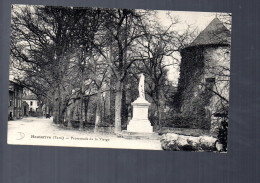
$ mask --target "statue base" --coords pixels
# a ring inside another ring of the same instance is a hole
[[[148,109],[150,105],[150,103],[143,98],[140,97],[132,103],[133,109],[133,118],[132,118],[127,126],[127,132],[132,132],[149,133],[153,133],[153,127],[152,127],[150,122],[148,119]]]
[[[149,133],[153,133],[153,128],[150,123],[149,120],[148,120],[132,119],[129,123],[127,127],[127,131],[130,132],[134,132]]]
[[[157,134],[159,133],[149,132],[141,132],[143,133],[139,132],[130,132],[125,130],[124,129],[121,133],[117,134],[117,136],[122,138],[129,139],[138,139],[153,140],[159,140],[161,139],[160,135]]]

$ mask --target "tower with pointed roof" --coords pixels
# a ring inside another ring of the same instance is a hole
[[[229,92],[229,79],[230,57],[231,33],[216,16],[210,23],[195,39],[189,46],[181,50],[181,54],[180,75],[178,83],[178,88],[174,98],[176,111],[186,118],[187,116],[186,126],[193,128],[209,129],[213,129],[221,118],[219,116],[223,116],[227,115]]]

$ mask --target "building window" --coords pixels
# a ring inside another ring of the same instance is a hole
[[[12,101],[10,99],[10,106],[12,106]]]
[[[30,103],[31,107],[33,104],[33,102],[31,100]]]
[[[215,84],[215,78],[208,78],[204,79],[206,80],[206,89],[212,90]]]
[[[215,78],[206,78],[206,83],[215,83]]]

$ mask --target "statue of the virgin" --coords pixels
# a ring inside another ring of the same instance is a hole
[[[140,98],[144,98],[145,99],[144,84],[144,75],[142,74],[140,74],[139,89],[139,96]]]

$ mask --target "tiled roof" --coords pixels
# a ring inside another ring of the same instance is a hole
[[[214,18],[210,23],[196,38],[188,47],[204,45],[213,45],[226,44],[230,44],[231,40],[231,33],[218,18]]]
[[[23,100],[37,100],[37,97],[34,95],[25,95],[24,97],[23,95]]]

